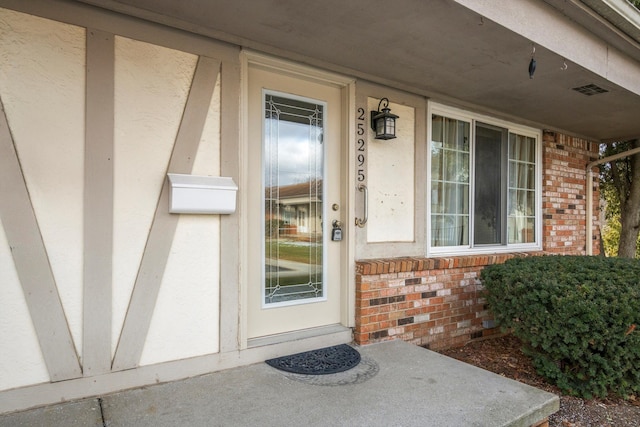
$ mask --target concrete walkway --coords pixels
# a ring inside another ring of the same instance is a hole
[[[0,416],[0,426],[173,426],[456,426],[529,426],[544,419],[559,408],[559,400],[557,396],[488,372],[398,340],[358,348],[362,356],[361,364],[348,372],[323,376],[309,376],[284,373],[263,363],[174,382],[121,392],[109,395]]]

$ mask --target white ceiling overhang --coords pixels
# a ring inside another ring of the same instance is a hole
[[[87,3],[242,46],[275,54],[430,97],[436,100],[474,109],[536,126],[564,131],[598,140],[640,137],[640,32],[635,17],[616,23],[616,19],[629,11],[622,6],[625,0],[520,0],[516,2],[499,0],[348,0],[323,0],[317,1],[279,0],[82,0]],[[573,89],[592,84],[607,91],[590,97]],[[530,79],[527,71],[534,44],[537,68],[534,78]]]

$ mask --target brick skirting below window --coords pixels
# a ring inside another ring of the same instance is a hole
[[[593,254],[599,254],[599,207],[597,201],[588,216],[586,210],[586,191],[593,191],[595,201],[599,200],[599,188],[596,181],[593,188],[586,189],[586,165],[598,157],[599,143],[546,130],[543,134],[542,225],[542,247],[544,252],[462,256],[434,258],[399,258],[356,261],[356,317],[355,340],[359,345],[394,339],[400,339],[435,349],[462,345],[470,340],[498,333],[488,310],[479,278],[480,272],[485,266],[504,262],[509,258],[544,254],[565,255],[584,255],[586,251],[586,220],[593,221]]]
[[[434,258],[401,258],[357,261],[356,266],[356,327],[354,333],[356,343],[363,345],[387,340],[398,339],[434,349],[446,348],[461,345],[471,340],[498,333],[498,329],[493,326],[493,318],[488,309],[479,278],[481,270],[488,265],[502,263],[511,258],[544,254],[541,252],[491,255],[481,255]]]

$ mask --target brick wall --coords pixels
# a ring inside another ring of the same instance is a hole
[[[572,137],[549,131],[545,131],[543,135],[543,224],[544,229],[543,248],[546,252],[562,254],[579,254],[584,255],[586,251],[586,164],[598,158],[598,144],[583,139]],[[600,249],[599,230],[599,193],[597,177],[594,181],[594,187],[592,220],[594,225],[593,234],[593,253],[598,254]]]
[[[533,254],[502,254],[498,255],[467,256],[436,258],[403,258],[360,261],[356,263],[356,322],[355,339],[358,344],[365,344],[394,339],[400,339],[434,349],[461,345],[475,338],[479,338],[497,333],[496,329],[484,323],[493,319],[487,308],[478,273],[487,265],[502,263],[510,258]]]
[[[547,253],[560,254],[585,254],[586,165],[598,155],[598,145],[588,141],[551,132],[543,132],[543,252],[529,253],[431,258],[401,258],[357,261],[356,266],[356,317],[355,340],[359,345],[394,339],[400,339],[434,349],[461,345],[471,340],[495,334],[499,331],[491,325],[492,318],[483,295],[483,287],[479,280],[480,271],[487,265],[504,262],[509,258]],[[599,236],[597,225],[599,195],[596,182],[594,190],[594,236]],[[599,240],[594,240],[594,254],[599,253]]]

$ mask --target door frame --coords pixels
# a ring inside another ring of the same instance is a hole
[[[239,188],[250,188],[248,164],[249,142],[248,127],[252,125],[249,121],[249,86],[248,81],[249,67],[258,67],[287,76],[295,77],[330,85],[340,88],[343,120],[341,132],[340,162],[341,186],[341,210],[344,222],[342,248],[342,255],[340,261],[340,322],[343,327],[351,328],[355,326],[355,228],[354,224],[355,212],[356,181],[353,173],[355,161],[355,79],[338,74],[321,70],[249,50],[243,50],[240,54],[241,78],[241,91],[240,162],[241,170]],[[248,195],[246,191],[240,190],[238,194],[239,213],[241,213],[239,249],[240,253],[239,326],[239,343],[240,349],[266,344],[276,343],[335,332],[335,327],[321,328],[281,334],[268,340],[257,339],[255,343],[249,343],[247,327],[248,319],[248,300],[249,237],[249,216],[247,211]]]

